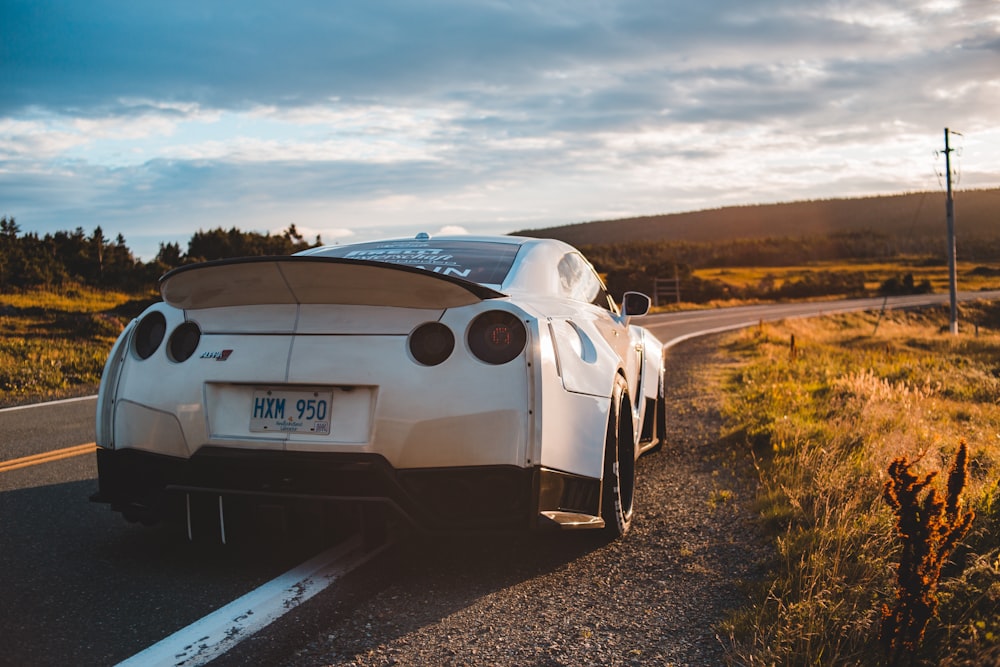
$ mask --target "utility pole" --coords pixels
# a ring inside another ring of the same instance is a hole
[[[947,127],[944,131],[947,193],[946,202],[947,230],[947,252],[949,272],[950,318],[950,331],[952,335],[958,335],[957,298],[956,246],[954,224],[954,208],[952,184],[952,175],[950,155],[954,149],[950,148],[949,138],[951,133]]]

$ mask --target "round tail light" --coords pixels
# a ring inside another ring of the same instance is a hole
[[[448,327],[438,322],[429,322],[419,326],[411,332],[408,343],[411,354],[416,361],[425,366],[434,366],[444,362],[452,353],[455,343],[454,335]]]
[[[469,327],[467,341],[471,352],[480,360],[493,365],[505,364],[518,356],[526,345],[527,333],[523,323],[517,316],[505,311],[496,310],[486,312],[476,317]]]
[[[168,343],[168,353],[170,358],[176,362],[181,362],[185,361],[193,355],[200,341],[201,332],[197,324],[193,322],[184,322],[173,331]]]
[[[157,310],[143,317],[137,325],[134,337],[134,351],[140,359],[147,359],[154,354],[163,340],[166,329],[166,320],[163,314]]]

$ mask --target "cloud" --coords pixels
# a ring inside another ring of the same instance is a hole
[[[1000,8],[985,0],[775,0],[692,3],[675,0],[455,0],[276,3],[257,0],[139,4],[113,0],[7,0],[4,5],[5,35],[0,52],[0,214],[16,215],[22,227],[43,232],[99,224],[109,233],[153,239],[165,230],[181,239],[201,227],[283,229],[290,223],[330,240],[456,226],[474,233],[723,205],[937,187],[932,156],[945,126],[964,131],[971,141],[964,162],[967,183],[998,185]]]

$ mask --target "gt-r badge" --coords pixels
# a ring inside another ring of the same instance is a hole
[[[233,351],[232,349],[224,349],[226,350],[205,352],[199,357],[202,359],[213,359],[217,361],[225,361],[229,358]]]

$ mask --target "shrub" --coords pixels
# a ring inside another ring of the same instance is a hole
[[[897,577],[896,602],[893,608],[883,605],[880,638],[889,663],[895,666],[905,657],[912,659],[923,638],[928,621],[935,615],[938,605],[938,588],[942,566],[971,526],[975,512],[961,512],[960,499],[966,483],[968,446],[962,441],[948,477],[947,493],[944,498],[933,488],[920,498],[936,476],[935,471],[920,477],[912,471],[912,464],[904,457],[896,458],[888,468],[889,478],[882,493],[897,515],[896,527],[903,544]]]

